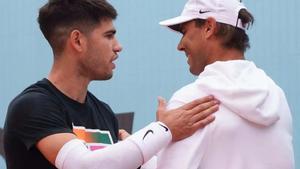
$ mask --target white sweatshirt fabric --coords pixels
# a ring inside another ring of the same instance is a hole
[[[292,122],[291,113],[284,93],[263,70],[257,68],[253,62],[242,60],[234,60],[223,62],[218,61],[205,67],[205,70],[201,73],[196,81],[182,88],[175,93],[169,102],[168,109],[176,108],[195,99],[211,94],[221,101],[219,111],[215,113],[216,118],[215,121],[188,138],[178,142],[172,142],[158,154],[158,164],[157,169],[294,169],[294,156],[292,142]]]
[[[93,151],[89,150],[85,145],[83,141],[78,139],[74,139],[70,141],[63,145],[58,154],[55,161],[55,166],[59,169],[136,169],[143,164],[146,163],[145,166],[151,166],[152,161],[156,159],[149,160],[156,154],[172,140],[172,136],[170,130],[163,123],[159,122],[155,122],[150,124],[144,128],[135,133],[123,141],[117,143],[109,146],[105,148]],[[148,164],[145,162],[149,161]]]

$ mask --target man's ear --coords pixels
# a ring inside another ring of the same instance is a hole
[[[213,37],[215,33],[217,30],[217,24],[215,19],[211,17],[210,17],[206,19],[205,26],[205,30],[206,38],[208,38]]]
[[[77,51],[77,52],[81,52],[84,51],[86,44],[86,39],[85,35],[80,32],[81,31],[74,29],[76,30],[71,31],[70,35],[69,36],[70,43],[71,47]]]

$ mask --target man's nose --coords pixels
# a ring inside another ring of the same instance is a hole
[[[180,40],[179,44],[178,42],[177,50],[182,51],[184,50],[184,48],[182,44],[182,40]]]
[[[120,43],[117,41],[116,40],[116,45],[115,45],[113,50],[118,53],[119,52],[123,51],[122,50],[122,47]]]

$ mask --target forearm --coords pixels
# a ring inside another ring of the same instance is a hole
[[[169,129],[162,124],[157,123],[153,123],[139,131],[134,134],[127,139],[118,143],[99,150],[93,151],[88,150],[85,145],[82,141],[76,139],[69,142],[64,145],[59,152],[57,156],[55,164],[57,168],[62,169],[95,169],[93,168],[102,169],[133,169],[137,168],[147,161],[170,142],[172,138]]]
[[[105,148],[100,150],[92,151],[86,148],[85,144],[79,140],[73,140],[65,144],[57,156],[55,164],[58,169],[92,169],[96,168],[111,169],[122,169],[120,168],[128,169],[132,169],[137,168],[142,164],[143,158],[141,153],[139,149],[133,142],[129,141],[124,141]]]

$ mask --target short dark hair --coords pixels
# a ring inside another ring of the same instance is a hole
[[[41,30],[44,36],[48,41],[54,52],[55,53],[62,52],[65,46],[66,39],[68,35],[73,29],[77,29],[85,33],[89,32],[91,30],[104,19],[115,19],[117,16],[117,12],[114,7],[105,0],[49,0],[45,5],[41,7],[39,11],[38,22]]]
[[[222,39],[222,43],[223,47],[230,49],[234,48],[240,51],[245,52],[250,46],[249,38],[245,31],[237,27],[232,26],[228,24],[221,23],[217,23],[217,31],[215,35],[218,37]],[[245,9],[241,9],[239,12],[239,16],[238,17],[241,21],[244,26],[248,29],[248,27],[252,25],[254,22],[254,18],[252,14]],[[204,25],[205,24],[205,20],[201,19],[196,19],[196,26],[200,27]]]

